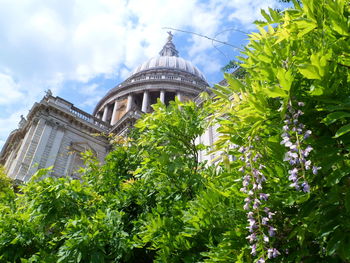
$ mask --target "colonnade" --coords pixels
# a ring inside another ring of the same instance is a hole
[[[118,122],[118,110],[119,104],[120,102],[116,98],[113,103],[109,103],[104,106],[102,115],[101,116],[101,111],[97,113],[96,117],[102,119],[102,121],[106,122],[110,122],[111,126]],[[142,98],[141,108],[140,110],[145,113],[147,113],[150,106],[150,102],[151,100],[150,95],[150,91],[146,90],[147,91],[143,91]],[[134,105],[134,99],[137,93],[129,93],[127,97],[127,101],[126,106],[125,113],[133,109]],[[160,90],[159,93],[159,98],[162,103],[166,103],[166,91],[164,90]],[[175,93],[179,100],[182,101],[183,97],[181,91],[180,93],[179,91]],[[109,112],[112,110],[112,113]]]

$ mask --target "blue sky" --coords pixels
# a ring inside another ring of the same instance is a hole
[[[260,9],[269,7],[281,8],[281,4],[273,0],[115,0],[0,0],[0,149],[11,130],[16,129],[21,114],[26,116],[33,103],[40,100],[47,89],[51,89],[55,95],[71,101],[76,106],[90,113],[98,101],[107,91],[127,78],[134,68],[144,61],[158,54],[167,39],[165,26],[194,32],[219,39],[241,48],[246,44],[247,35],[237,31],[250,32],[254,29],[253,21],[261,18]],[[219,69],[240,53],[237,49],[219,44],[192,34],[173,31],[175,44],[181,57],[193,62],[204,74],[211,85],[221,80],[224,76]]]

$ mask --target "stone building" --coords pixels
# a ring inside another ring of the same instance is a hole
[[[130,76],[125,81],[108,91],[106,95],[98,102],[92,114],[87,113],[77,108],[71,103],[59,97],[55,97],[49,91],[40,102],[34,104],[26,118],[22,117],[18,129],[11,132],[0,153],[0,164],[4,165],[7,173],[11,178],[27,182],[38,169],[53,166],[52,176],[74,176],[77,168],[83,166],[80,153],[90,149],[102,163],[110,147],[107,140],[104,136],[96,136],[96,134],[107,134],[112,133],[123,136],[127,131],[143,113],[152,111],[151,105],[157,102],[157,98],[166,105],[177,96],[181,100],[193,99],[209,87],[202,73],[190,62],[180,57],[172,40],[172,36],[170,32],[167,41],[157,57],[152,58],[138,66]],[[211,145],[212,139],[208,137],[213,135],[213,131],[209,130],[199,141]],[[202,159],[208,158],[203,156]]]

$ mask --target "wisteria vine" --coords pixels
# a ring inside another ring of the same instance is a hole
[[[272,219],[275,214],[265,205],[270,195],[263,192],[263,183],[267,180],[261,170],[266,167],[258,162],[262,157],[260,153],[254,151],[254,148],[251,144],[247,147],[242,146],[237,150],[242,154],[239,159],[245,164],[238,170],[243,173],[243,180],[242,182],[243,186],[240,190],[248,195],[245,199],[244,210],[247,211],[248,229],[250,234],[245,238],[251,243],[251,255],[256,256],[258,251],[262,251],[261,256],[256,263],[264,263],[268,259],[277,257],[280,253],[277,249],[272,247],[269,245],[271,237],[275,236],[276,232],[276,228],[271,223]]]
[[[320,168],[322,167],[312,166],[311,161],[308,157],[313,149],[310,145],[305,146],[306,144],[305,142],[307,138],[309,138],[312,133],[309,129],[305,131],[305,125],[299,121],[299,117],[305,113],[299,109],[294,109],[291,102],[289,102],[287,107],[287,113],[285,117],[281,142],[288,150],[285,155],[284,160],[291,165],[291,169],[288,171],[289,175],[288,179],[292,182],[290,186],[295,188],[296,190],[306,192],[310,192],[310,187],[308,182],[306,176],[307,171],[311,171],[315,176]],[[297,104],[299,107],[303,107],[306,105],[302,102],[298,102]]]
[[[257,263],[264,263],[268,259],[275,258],[281,254],[277,249],[271,246],[270,239],[275,236],[277,230],[272,224],[272,220],[275,213],[270,210],[266,203],[270,195],[263,192],[263,184],[267,181],[262,171],[265,167],[260,161],[262,155],[253,147],[252,143],[258,141],[259,139],[248,138],[249,146],[235,146],[242,155],[238,158],[244,164],[239,168],[239,172],[243,173],[242,182],[243,186],[240,190],[247,195],[245,199],[243,208],[247,213],[248,224],[247,228],[250,234],[246,238],[251,245],[251,254],[256,257],[259,251]],[[297,102],[298,107],[294,108],[289,101],[287,108],[287,112],[285,116],[281,143],[288,149],[284,157],[284,161],[289,163],[291,167],[288,172],[289,176],[288,178],[291,182],[290,186],[299,191],[310,192],[310,187],[307,178],[307,173],[311,172],[316,175],[321,167],[314,166],[309,158],[313,148],[305,142],[312,134],[311,130],[307,130],[304,124],[300,122],[299,117],[305,113],[299,108],[306,106],[303,102]]]

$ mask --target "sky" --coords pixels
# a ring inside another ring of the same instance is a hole
[[[223,79],[222,67],[237,56],[247,42],[247,34],[256,29],[252,22],[261,18],[260,9],[275,8],[282,8],[281,4],[274,0],[95,0],[0,0],[0,149],[10,132],[17,127],[21,115],[27,115],[34,102],[41,100],[49,88],[55,96],[60,96],[87,112],[92,113],[95,105],[109,90],[127,78],[138,65],[152,57],[157,56],[166,41],[168,28],[193,32],[229,43],[230,45],[219,44],[198,35],[172,30],[174,37],[173,41],[177,48],[180,56],[192,62],[203,72],[211,86]]]

